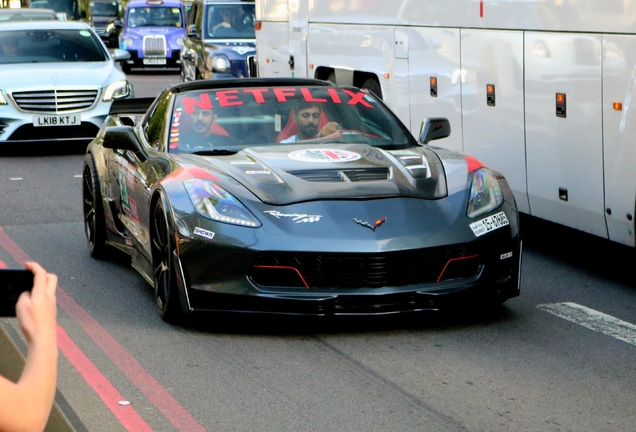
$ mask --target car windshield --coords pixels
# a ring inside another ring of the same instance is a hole
[[[311,144],[359,143],[387,149],[393,149],[416,145],[415,140],[391,113],[371,95],[356,88],[316,87],[283,87],[265,88],[248,87],[236,89],[223,89],[185,92],[177,94],[173,108],[168,151],[194,153],[205,155],[220,155],[238,151],[251,146],[266,146],[296,144],[300,142]]]
[[[182,18],[181,9],[177,7],[155,6],[150,7],[136,8],[130,8],[128,13],[127,26],[132,28],[141,27],[182,27]]]
[[[0,31],[0,64],[34,63],[41,62],[100,62],[109,60],[99,42],[88,29],[47,29],[45,30],[22,30]]]
[[[93,16],[107,17],[111,17],[115,18],[119,16],[119,9],[118,2],[114,1],[95,1],[90,3],[91,7],[91,12]]]
[[[205,10],[207,26],[204,36],[205,39],[255,39],[255,31],[254,27],[255,21],[255,7],[253,3],[251,4],[205,5]]]

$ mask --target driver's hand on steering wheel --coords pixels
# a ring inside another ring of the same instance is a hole
[[[332,134],[341,129],[339,124],[335,122],[329,122],[321,129],[317,135],[317,138],[321,138],[328,135]]]

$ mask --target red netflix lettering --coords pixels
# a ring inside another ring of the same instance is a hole
[[[364,106],[369,108],[373,108],[374,107],[364,100],[362,99],[365,97],[365,93],[359,92],[357,94],[352,92],[352,91],[345,89],[343,89],[343,93],[344,92],[351,97],[351,100],[347,103],[350,105],[356,105],[360,103]]]
[[[256,102],[260,104],[265,103],[265,100],[263,94],[264,93],[270,91],[267,89],[255,89],[249,88],[247,89],[243,89],[244,93],[252,93]]]
[[[309,102],[318,103],[328,103],[327,99],[318,99],[313,97],[307,88],[301,88],[300,90],[304,97],[305,101]]]
[[[287,97],[291,97],[295,96],[295,90],[297,89],[291,88],[274,88],[273,90],[278,102],[287,102]]]
[[[327,90],[332,99],[333,102],[337,104],[341,104],[342,103],[340,97],[337,92],[337,90],[333,88],[328,88]]]
[[[220,91],[216,92],[216,96],[221,107],[235,106],[239,105],[243,105],[243,101],[238,100],[238,90],[227,90],[225,91]]]
[[[182,98],[184,99],[182,101],[186,114],[192,114],[195,110],[195,106],[203,110],[209,110],[213,108],[212,103],[208,94],[203,92],[201,95],[201,100],[199,101],[191,97]]]

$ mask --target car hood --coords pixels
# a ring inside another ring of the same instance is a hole
[[[447,195],[447,185],[441,160],[430,150],[422,148],[394,151],[387,151],[364,144],[338,145],[325,144],[318,146],[296,145],[284,145],[248,148],[230,156],[215,156],[211,157],[185,154],[176,156],[183,168],[193,173],[203,171],[218,177],[226,174],[249,190],[264,203],[274,205],[284,205],[315,200],[334,199],[365,199],[385,197],[409,197],[427,199],[438,199]],[[464,169],[464,183],[467,177]]]
[[[42,63],[16,64],[5,65],[0,68],[0,85],[3,89],[14,91],[28,89],[58,87],[71,87],[88,86],[103,87],[115,81],[126,79],[124,74],[117,69],[111,61],[103,62],[53,63],[46,63],[45,71]]]

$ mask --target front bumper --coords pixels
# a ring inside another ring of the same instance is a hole
[[[38,112],[29,112],[20,110],[11,102],[7,105],[0,105],[0,144],[7,143],[49,142],[62,141],[89,141],[95,137],[108,114],[111,103],[98,100],[92,107],[86,110],[72,113]],[[34,126],[34,116],[52,116],[65,114],[80,115],[80,122],[74,125]],[[101,99],[101,91],[97,97]]]
[[[520,262],[522,253],[520,236],[516,226],[510,226],[467,243],[412,250],[400,250],[377,253],[359,252],[351,253],[288,251],[257,251],[252,248],[203,242],[187,238],[179,238],[180,255],[178,259],[182,280],[180,285],[184,310],[204,311],[259,312],[299,315],[375,315],[445,309],[465,305],[471,306],[486,303],[498,303],[519,295]]]
[[[180,50],[175,49],[170,51],[169,55],[162,57],[144,57],[142,52],[135,50],[129,49],[129,51],[131,58],[123,62],[130,68],[158,69],[163,68],[181,68]]]

